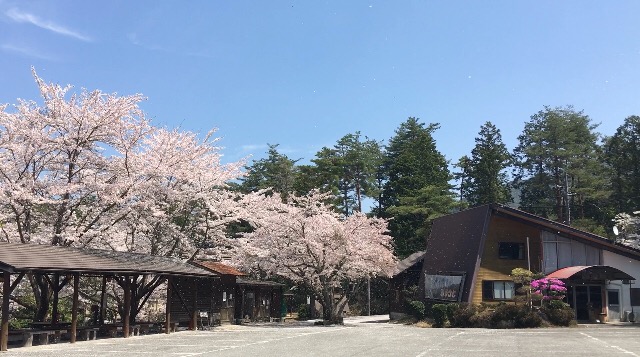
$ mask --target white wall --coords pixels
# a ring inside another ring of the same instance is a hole
[[[603,249],[603,259],[602,264],[616,268],[630,275],[636,279],[631,286],[633,288],[640,288],[640,261],[629,258]],[[605,287],[608,289],[620,289],[620,297],[621,311],[622,315],[626,311],[631,311],[629,284],[622,284],[622,281],[613,281]],[[635,313],[637,322],[640,314],[640,306],[635,305],[633,309]]]

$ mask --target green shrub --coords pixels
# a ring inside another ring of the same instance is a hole
[[[310,305],[304,304],[300,304],[297,310],[298,314],[298,319],[301,320],[308,320],[311,316]]]
[[[410,315],[420,320],[425,318],[425,306],[423,302],[416,300],[412,300],[407,303],[407,308]]]
[[[490,326],[493,328],[531,328],[540,327],[542,324],[542,319],[537,313],[531,310],[528,306],[524,305],[498,304],[490,319]]]
[[[516,328],[534,328],[539,327],[543,325],[543,320],[538,313],[527,308],[528,311],[516,320]]]
[[[459,327],[463,328],[470,327],[474,327],[474,317],[478,311],[473,305],[467,304],[458,304],[456,310],[455,308],[450,317],[448,317],[450,323],[452,327]]]
[[[447,304],[447,311],[446,315],[447,321],[451,322],[455,313],[460,307],[461,306],[457,303],[451,303]]]
[[[491,328],[491,319],[493,314],[493,310],[488,308],[478,308],[475,314],[470,318],[470,322],[472,327],[483,328]]]
[[[558,302],[551,301],[553,302],[542,308],[541,310],[549,323],[559,326],[569,326],[575,323],[575,317],[573,309],[569,305],[564,303],[560,301],[554,300]]]
[[[448,308],[446,304],[434,304],[432,307],[432,316],[434,320],[434,327],[444,327],[447,321],[447,314]]]

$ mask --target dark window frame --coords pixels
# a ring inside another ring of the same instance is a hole
[[[523,260],[526,258],[525,245],[524,243],[510,242],[498,242],[498,255],[499,259],[514,260]]]

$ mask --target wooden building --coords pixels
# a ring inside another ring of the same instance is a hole
[[[174,281],[191,280],[195,284],[209,286],[214,285],[218,275],[207,270],[196,267],[178,259],[133,253],[32,244],[8,243],[0,243],[0,281],[2,285],[2,301],[0,329],[0,351],[7,351],[10,332],[19,332],[23,336],[36,334],[43,335],[47,341],[50,334],[67,335],[72,344],[82,331],[97,330],[104,327],[106,300],[105,287],[108,280],[116,282],[122,289],[123,315],[118,323],[113,326],[126,337],[140,329],[136,324],[135,314],[142,308],[153,291],[167,281],[167,303],[164,326],[164,332],[169,333],[174,320],[171,314],[172,293],[183,298],[186,305],[194,299],[192,294],[197,291],[188,286]],[[40,276],[48,283],[48,289],[53,292],[50,321],[35,321],[39,325],[29,330],[17,331],[9,331],[10,296],[22,280],[29,276]],[[99,308],[97,321],[92,322],[98,326],[81,326],[78,320],[79,300],[79,280],[84,277],[101,278],[102,282],[101,302]],[[72,308],[70,321],[63,321],[62,316],[58,313],[59,293],[68,284],[72,287]],[[195,325],[195,315],[191,314],[191,326]]]
[[[629,319],[629,311],[640,308],[640,290],[633,277],[640,277],[640,251],[621,245],[599,236],[522,211],[501,205],[493,204],[478,207],[439,218],[434,220],[431,233],[427,243],[420,280],[422,298],[426,300],[445,301],[462,301],[476,304],[482,302],[513,301],[516,287],[509,274],[515,268],[522,268],[563,279],[568,285],[567,301],[574,309],[579,320],[587,320],[590,312],[606,315],[609,321]]]
[[[270,281],[252,280],[245,278],[246,274],[224,263],[200,260],[192,263],[197,266],[210,271],[219,275],[221,280],[216,281],[211,291],[213,295],[213,312],[219,314],[221,324],[245,321],[268,321],[281,318],[282,314],[283,294],[283,285]]]
[[[412,298],[406,295],[407,290],[414,286],[418,286],[423,265],[423,258],[426,251],[420,251],[411,255],[398,263],[393,276],[390,281],[390,289],[389,310],[391,319],[399,319],[407,316],[406,306],[407,300]]]
[[[193,261],[194,265],[210,271],[219,275],[221,279],[212,286],[212,292],[213,312],[219,314],[220,323],[234,323],[236,319],[236,315],[235,311],[237,298],[237,278],[247,275],[230,266],[220,262],[201,260]]]
[[[236,302],[235,315],[237,319],[255,321],[279,321],[282,317],[285,311],[283,311],[283,293],[284,285],[278,283],[267,281],[250,280],[243,278],[237,278],[236,295],[239,301]]]

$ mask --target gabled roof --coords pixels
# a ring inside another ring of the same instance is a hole
[[[635,258],[640,260],[640,250],[635,249],[621,244],[616,243],[604,237],[599,236],[595,234],[580,230],[570,226],[541,217],[524,211],[498,204],[491,204],[490,207],[497,215],[513,218],[545,229],[551,231],[562,233],[573,238],[592,243],[594,245],[622,255]]]
[[[52,272],[98,274],[128,274],[132,275],[151,274],[158,274],[209,277],[219,277],[219,275],[204,269],[193,266],[175,258],[148,255],[144,254],[92,249],[83,249],[46,245],[14,243],[6,243],[0,242],[0,270],[11,272]]]
[[[424,256],[426,251],[419,251],[412,254],[403,260],[397,263],[396,268],[393,275],[395,276],[402,273],[410,268],[422,260]]]
[[[199,267],[203,268],[222,275],[246,276],[246,274],[238,270],[233,267],[220,262],[209,261],[203,260],[196,260],[192,262],[192,263]]]

